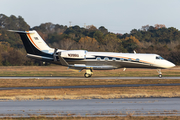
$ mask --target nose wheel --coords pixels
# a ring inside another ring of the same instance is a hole
[[[157,75],[160,77],[158,78],[162,78],[162,74]]]
[[[162,74],[161,69],[157,69],[158,74],[159,73],[158,77],[159,75],[159,78],[162,78]]]
[[[93,72],[92,73],[92,69],[86,69],[86,74],[85,72],[84,77],[88,78],[92,76]]]

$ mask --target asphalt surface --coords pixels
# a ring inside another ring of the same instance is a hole
[[[163,78],[155,77],[92,77],[88,78],[82,77],[72,77],[74,76],[70,77],[58,76],[54,77],[56,76],[48,76],[50,77],[46,76],[45,77],[37,76],[32,76],[34,77],[25,76],[21,77],[20,75],[20,77],[16,76],[9,77],[3,76],[5,77],[0,77],[0,79],[180,79],[180,77],[161,77]]]
[[[102,88],[117,87],[136,87],[151,86],[180,86],[180,83],[175,83],[173,84],[131,84],[115,85],[93,85],[77,86],[51,86],[35,87],[12,87],[4,88],[0,88],[0,90],[6,90],[21,89],[55,89],[70,88]]]
[[[127,116],[131,114],[133,116],[180,116],[180,108],[179,106],[180,102],[180,98],[149,98],[143,99],[145,98],[138,98],[140,99],[134,98],[136,99],[97,99],[69,100],[36,100],[14,101],[0,101],[0,117],[30,117],[35,116],[56,117],[58,116],[61,117],[65,116],[70,117],[75,117],[79,116],[86,117],[104,117]]]

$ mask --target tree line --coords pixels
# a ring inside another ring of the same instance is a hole
[[[40,25],[31,28],[24,20],[21,16],[15,17],[17,16],[12,15],[9,17],[3,14],[0,14],[0,65],[43,65],[41,61],[32,60],[26,57],[26,53],[22,42],[18,34],[7,32],[7,30],[36,30],[45,41],[50,47],[64,49],[66,50],[79,49],[91,51],[97,51],[120,52],[127,52],[132,53],[134,49],[138,53],[155,53],[160,55],[166,59],[171,61],[176,64],[180,64],[180,31],[173,27],[166,28],[166,26],[162,24],[156,24],[153,26],[146,25],[141,27],[140,29],[134,29],[130,31],[130,33],[121,34],[117,34],[110,32],[103,26],[98,28],[92,25],[86,26],[86,28],[75,26],[70,27],[62,25],[50,23],[44,23]]]

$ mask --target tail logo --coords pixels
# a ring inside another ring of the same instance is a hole
[[[31,37],[29,33],[27,33],[27,35],[31,42],[37,49],[41,50],[34,42]],[[39,40],[37,39],[39,38],[35,37],[36,40]],[[27,30],[27,32],[28,32],[28,31]]]

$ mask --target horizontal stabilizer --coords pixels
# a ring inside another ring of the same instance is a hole
[[[35,33],[35,31],[22,31],[12,30],[8,30],[9,32],[22,33],[26,33],[24,34],[31,33]]]

